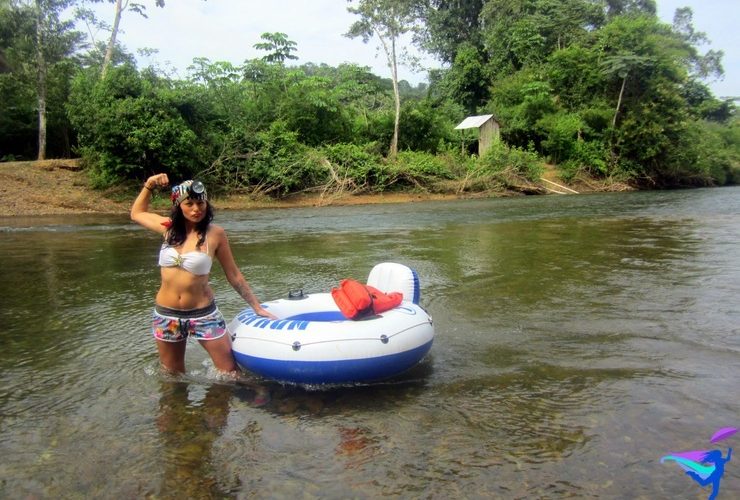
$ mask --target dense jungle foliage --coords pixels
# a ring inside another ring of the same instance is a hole
[[[657,19],[654,0],[362,0],[354,4],[390,14],[373,21],[414,33],[415,45],[440,59],[446,68],[429,72],[429,83],[413,87],[404,81],[396,82],[401,99],[397,154],[387,154],[394,131],[394,80],[379,77],[360,65],[289,65],[299,48],[284,33],[266,33],[254,45],[266,55],[239,64],[195,58],[186,78],[173,78],[154,67],[137,68],[133,55],[112,37],[110,62],[105,60],[106,44],[89,44],[71,14],[96,23],[83,0],[0,1],[0,160],[80,156],[96,187],[142,179],[153,172],[165,170],[174,180],[198,176],[219,186],[278,197],[305,190],[370,192],[404,188],[438,191],[489,190],[540,178],[544,162],[556,164],[567,178],[582,174],[649,187],[724,185],[740,180],[740,127],[733,102],[713,96],[704,81],[722,74],[721,52],[699,52],[705,36],[694,29],[691,9],[678,9],[672,26]],[[501,126],[501,139],[483,158],[477,158],[474,133],[463,136],[453,128],[467,115],[493,114]],[[176,10],[178,5],[157,0],[156,7]]]

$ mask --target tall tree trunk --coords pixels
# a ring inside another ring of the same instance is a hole
[[[390,159],[395,159],[398,151],[398,143],[400,123],[400,96],[398,80],[395,39],[391,39],[392,53],[392,79],[395,103],[395,108],[394,131],[390,145],[389,156]]]
[[[615,128],[618,114],[620,109],[624,91],[626,83],[627,75],[623,78],[623,80],[618,98],[618,102],[616,107],[615,112],[612,123],[612,128]]]
[[[38,119],[38,151],[37,160],[44,160],[46,156],[47,128],[46,106],[47,84],[46,86],[47,72],[46,63],[44,53],[44,38],[43,33],[44,29],[43,22],[43,9],[41,4],[41,0],[36,0],[36,45],[37,79]]]
[[[396,40],[396,34],[389,35],[389,40],[386,40],[378,27],[374,27],[375,34],[381,42],[386,56],[389,68],[391,71],[391,76],[394,95],[395,107],[394,130],[389,150],[389,159],[396,159],[398,148],[398,140],[400,124],[400,93],[398,83],[396,48],[395,44]]]
[[[106,75],[108,67],[110,66],[113,54],[122,13],[122,0],[116,0],[115,9],[114,21],[110,38],[108,43],[101,70],[101,79],[104,79]]]
[[[612,132],[610,135],[610,160],[607,164],[607,176],[611,176],[612,171],[618,162],[618,154],[616,150],[616,145],[614,142],[614,138],[616,137],[616,133]],[[620,110],[628,74],[623,77],[623,79],[612,123],[612,129],[615,129],[618,115]]]

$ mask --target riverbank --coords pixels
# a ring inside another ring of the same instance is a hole
[[[113,188],[105,190],[96,190],[91,188],[87,177],[76,159],[55,159],[42,161],[5,162],[0,164],[0,217],[17,216],[80,214],[92,213],[127,214],[132,200],[130,190],[123,188]],[[293,196],[282,200],[258,199],[242,194],[223,197],[216,196],[211,199],[217,209],[238,210],[268,208],[285,208],[307,206],[372,204],[383,203],[402,203],[435,200],[445,200],[486,196],[510,196],[522,193],[511,192],[448,194],[412,192],[388,193],[365,195],[346,194],[325,196],[313,193]],[[532,192],[546,193],[551,192],[582,192],[621,190],[628,189],[623,185],[609,185],[584,179],[575,184],[567,185],[560,179],[555,169],[548,168],[541,184],[529,186]],[[166,209],[167,201],[162,197],[155,205]]]

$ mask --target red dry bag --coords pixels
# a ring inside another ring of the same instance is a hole
[[[372,313],[377,314],[393,308],[400,304],[403,298],[401,292],[392,292],[388,294],[382,292],[373,287],[364,285],[352,279],[345,279],[340,282],[339,288],[333,288],[331,292],[333,298],[343,315],[349,319],[359,319]]]
[[[369,285],[365,285],[365,287],[370,293],[373,300],[372,302],[373,312],[376,314],[392,309],[399,305],[403,299],[403,294],[400,292],[395,292],[385,293]]]

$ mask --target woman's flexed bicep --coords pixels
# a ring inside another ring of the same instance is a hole
[[[169,219],[160,215],[150,211],[150,203],[152,194],[155,189],[167,186],[169,182],[167,174],[156,174],[149,177],[142,187],[141,191],[133,202],[130,213],[131,220],[150,230],[163,234],[167,230]]]

